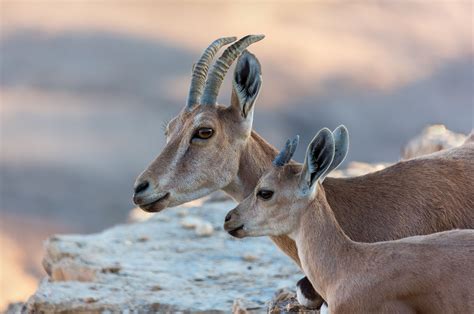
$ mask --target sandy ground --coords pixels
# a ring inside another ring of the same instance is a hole
[[[51,233],[64,231],[93,232],[125,220],[131,206],[131,190],[135,177],[159,151],[164,142],[161,125],[178,112],[186,98],[191,66],[203,48],[217,36],[264,33],[268,38],[250,48],[262,62],[264,83],[256,109],[254,128],[273,144],[280,146],[284,139],[298,133],[306,143],[319,127],[346,124],[351,133],[351,151],[348,159],[372,162],[398,160],[402,146],[428,123],[443,123],[453,131],[468,133],[473,125],[472,3],[461,1],[342,5],[338,4],[300,5],[238,3],[205,4],[199,3],[154,5],[142,3],[113,5],[109,2],[1,1],[0,63],[1,67],[0,88],[0,159],[0,207],[5,238],[26,254],[23,268],[25,276],[39,276],[41,269],[37,262],[41,254],[41,239]],[[227,81],[220,95],[221,103],[228,103],[231,85]],[[14,236],[23,230],[31,230],[31,241]],[[301,146],[296,159],[301,159],[304,150]],[[8,250],[1,248],[2,260]]]

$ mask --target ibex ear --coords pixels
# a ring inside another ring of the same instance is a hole
[[[344,125],[340,125],[332,132],[333,134],[335,146],[335,155],[330,167],[322,177],[321,175],[320,181],[323,182],[326,177],[329,173],[337,168],[345,159],[347,155],[349,147],[349,134],[347,129]]]
[[[245,50],[240,57],[236,66],[233,78],[233,90],[231,100],[231,105],[245,120],[253,111],[253,106],[259,93],[262,81],[261,76],[261,67],[257,58],[252,54],[246,50]]]
[[[300,187],[304,193],[311,191],[318,179],[323,178],[331,166],[335,153],[335,144],[333,134],[329,129],[323,128],[316,135],[308,146],[303,167],[300,178]]]

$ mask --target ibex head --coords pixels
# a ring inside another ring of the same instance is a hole
[[[348,132],[344,126],[340,126],[333,132],[326,128],[319,131],[310,144],[307,149],[305,160],[302,168],[295,164],[289,163],[298,143],[298,137],[292,140],[288,140],[285,147],[275,159],[272,168],[262,176],[253,193],[227,214],[224,227],[230,234],[236,237],[257,236],[269,235],[276,236],[289,234],[295,229],[299,222],[299,213],[302,209],[307,208],[314,199],[317,192],[318,182],[322,182],[326,176],[344,160],[348,149]]]
[[[174,206],[199,198],[228,185],[239,169],[239,154],[251,133],[253,117],[253,110],[262,82],[260,65],[256,57],[245,49],[250,45],[264,38],[264,35],[250,35],[241,39],[226,49],[222,55],[215,63],[208,75],[209,66],[218,50],[223,46],[235,41],[236,37],[222,38],[214,41],[204,52],[194,67],[187,103],[181,112],[167,124],[165,133],[166,145],[160,154],[137,179],[135,185],[134,202],[146,211],[157,212],[167,207]],[[230,106],[217,105],[217,97],[219,89],[230,66],[239,57],[233,79],[233,88]]]

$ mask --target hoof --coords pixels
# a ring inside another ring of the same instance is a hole
[[[297,284],[296,293],[297,301],[302,305],[308,308],[315,309],[320,309],[324,301],[315,291],[308,279],[305,276],[303,279],[299,280]]]

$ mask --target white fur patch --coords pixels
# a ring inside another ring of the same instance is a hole
[[[318,304],[316,303],[312,300],[306,298],[302,292],[299,286],[297,286],[296,289],[296,297],[298,302],[302,305],[309,308],[315,308]]]
[[[322,305],[320,310],[320,314],[328,314],[329,312],[328,305],[326,303],[322,303],[324,304]]]

